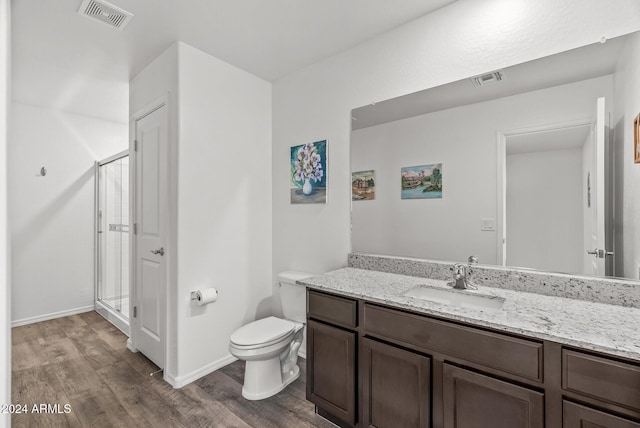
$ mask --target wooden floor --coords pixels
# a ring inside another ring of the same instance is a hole
[[[263,427],[328,427],[332,425],[315,415],[313,405],[305,400],[305,361],[300,359],[301,377],[276,396],[261,401],[248,401],[241,397],[244,363],[237,361],[180,389],[174,389],[159,376],[149,376],[157,367],[139,353],[132,353],[126,347],[126,336],[95,312],[81,314],[12,329],[12,404],[27,404],[29,414],[13,414],[12,427]],[[31,413],[34,404],[59,404],[61,413]],[[64,414],[64,404],[71,405],[71,413]]]

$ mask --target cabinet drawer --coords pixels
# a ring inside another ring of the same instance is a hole
[[[583,394],[611,403],[620,405],[635,410],[640,410],[640,367],[625,363],[571,350],[563,349],[562,354],[562,387],[567,390]]]
[[[308,317],[345,327],[352,328],[356,328],[357,324],[357,301],[345,298],[327,294],[311,290],[308,290]]]
[[[567,401],[563,401],[563,428],[605,427],[610,428],[640,428],[640,423],[638,423],[616,416]]]
[[[367,333],[375,334],[393,341],[411,345],[430,351],[435,351],[473,363],[536,381],[542,381],[543,375],[542,365],[543,359],[543,347],[542,343],[521,339],[442,321],[435,320],[424,316],[411,314],[369,304],[364,304],[364,327]]]

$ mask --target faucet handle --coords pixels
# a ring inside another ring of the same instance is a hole
[[[471,255],[470,257],[469,255],[468,262],[470,264],[477,264],[479,261],[479,259],[477,255]]]

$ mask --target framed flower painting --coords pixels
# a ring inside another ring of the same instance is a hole
[[[290,169],[292,186],[290,192],[291,204],[319,203],[326,203],[327,173],[327,141],[323,140],[292,147],[291,146],[290,157]]]

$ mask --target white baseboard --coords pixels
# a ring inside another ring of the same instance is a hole
[[[89,312],[94,310],[94,305],[89,305],[91,306],[86,306],[63,311],[56,312],[12,321],[11,326],[16,327],[49,320],[82,313]]]
[[[182,376],[172,376],[166,373],[165,374],[164,379],[175,388],[181,388],[194,381],[237,360],[237,359],[230,354],[203,367]]]

